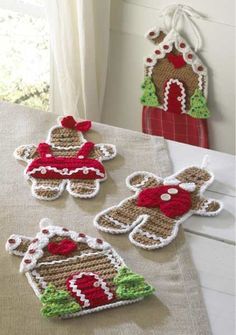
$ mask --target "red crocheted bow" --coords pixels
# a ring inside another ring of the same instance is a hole
[[[88,131],[91,127],[91,121],[88,121],[76,122],[73,116],[65,116],[61,121],[61,123],[62,127],[67,128],[74,129],[78,131],[84,132]]]

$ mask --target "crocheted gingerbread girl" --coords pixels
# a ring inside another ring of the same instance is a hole
[[[91,121],[76,122],[72,116],[68,116],[61,119],[60,124],[51,128],[47,139],[45,143],[41,143],[37,146],[33,144],[19,146],[15,151],[14,155],[17,159],[25,161],[28,165],[25,171],[25,175],[32,183],[32,195],[37,198],[43,200],[53,200],[59,197],[63,191],[65,187],[72,196],[82,198],[89,198],[93,197],[98,193],[100,184],[99,182],[106,179],[106,174],[105,169],[101,162],[104,160],[110,160],[116,156],[116,149],[114,145],[108,144],[95,144],[84,139],[83,133],[89,130],[91,126]]]
[[[131,190],[135,192],[135,195],[125,199],[116,206],[110,208],[98,214],[94,220],[94,224],[99,230],[114,234],[121,234],[130,232],[129,237],[130,241],[137,246],[146,249],[157,249],[163,247],[171,242],[177,236],[179,224],[193,214],[205,216],[213,216],[218,214],[222,208],[222,203],[213,199],[208,199],[203,196],[203,192],[213,181],[214,177],[212,173],[203,168],[193,166],[185,169],[173,175],[163,179],[149,172],[136,172],[127,177],[126,184]]]

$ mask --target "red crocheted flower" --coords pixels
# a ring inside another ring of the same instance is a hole
[[[191,199],[191,194],[187,191],[176,185],[172,186],[167,186],[161,185],[163,186],[159,186],[152,188],[147,188],[140,192],[137,201],[137,205],[141,207],[149,207],[147,208],[159,207],[162,213],[171,218],[175,218],[182,215],[186,213],[190,210],[192,202]]]
[[[77,248],[77,244],[73,241],[68,239],[64,239],[59,242],[49,242],[47,248],[50,253],[54,255],[67,255],[76,250]]]

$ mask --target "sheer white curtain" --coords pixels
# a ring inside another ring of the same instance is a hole
[[[87,118],[96,121],[100,121],[101,117],[106,80],[109,39],[110,7],[110,0],[46,0],[46,7],[49,23],[51,38],[51,111],[58,114],[68,114],[83,118]]]

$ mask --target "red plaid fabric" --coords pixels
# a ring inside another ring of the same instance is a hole
[[[167,139],[189,144],[209,149],[207,120],[203,119],[196,119],[186,114],[178,114],[162,111],[164,110],[154,107],[144,106],[142,114],[142,128],[143,132],[149,134],[153,135],[162,136]]]

